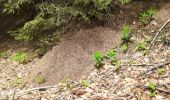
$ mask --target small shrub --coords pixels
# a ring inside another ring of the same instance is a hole
[[[140,22],[144,25],[146,25],[150,22],[151,22],[153,16],[156,12],[156,9],[152,8],[149,9],[140,13],[139,14],[139,18]]]
[[[142,41],[140,42],[139,42],[135,48],[135,52],[139,51],[143,51],[142,50],[144,51],[147,50],[146,44],[147,43]]]
[[[4,51],[0,52],[0,57],[5,58],[7,58],[7,51]]]
[[[112,49],[113,50],[108,51],[106,55],[108,56],[106,57],[112,60],[115,60],[116,56],[116,51]]]
[[[88,85],[88,81],[86,80],[81,80],[81,83],[85,89],[86,89]]]
[[[125,52],[128,50],[128,44],[123,44],[121,45],[121,49],[124,53]]]
[[[18,52],[16,53],[12,56],[12,60],[16,62],[23,63],[25,63],[28,59],[28,54],[23,52]]]
[[[41,84],[42,84],[46,81],[44,77],[40,76],[38,76],[34,79],[36,83]]]
[[[103,64],[102,65],[103,57],[101,53],[102,52],[97,51],[93,54],[93,60],[95,61],[95,65],[97,69],[100,69],[101,68]]]
[[[122,33],[121,38],[123,41],[123,43],[125,43],[129,42],[131,37],[132,33],[131,29],[129,25],[123,25],[121,32]]]

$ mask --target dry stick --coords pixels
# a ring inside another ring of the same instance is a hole
[[[170,19],[168,19],[158,31],[153,39],[151,43],[150,48],[150,50],[153,45],[154,45],[155,41],[159,35],[161,31],[170,21]]]
[[[138,79],[139,77],[143,78],[143,76],[144,76],[148,73],[159,68],[161,68],[165,66],[166,65],[170,64],[170,60],[168,61],[167,61],[163,63],[159,64],[155,64],[155,67],[145,72],[137,77]]]
[[[22,91],[16,93],[16,96],[18,94],[22,94],[23,93],[32,91],[37,90],[42,90],[50,88],[56,88],[56,86],[46,86],[44,87],[39,87],[26,90]]]
[[[162,89],[163,88],[157,88],[155,89],[161,92],[164,92],[168,94],[170,94],[170,91]]]

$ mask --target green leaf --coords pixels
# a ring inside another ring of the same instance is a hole
[[[156,89],[155,85],[153,83],[149,82],[149,87],[150,89],[155,91]]]
[[[148,94],[152,97],[155,97],[156,93],[155,95],[155,92],[150,92],[150,94]]]

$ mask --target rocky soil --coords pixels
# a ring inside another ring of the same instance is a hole
[[[170,64],[168,63],[164,64],[166,62],[170,62],[170,48],[168,40],[170,32],[170,23],[161,31],[165,33],[163,40],[160,36],[157,40],[156,44],[150,49],[149,48],[150,42],[148,42],[147,48],[149,52],[146,53],[142,51],[135,52],[135,47],[139,41],[143,40],[150,41],[158,30],[170,17],[169,13],[170,4],[167,4],[167,6],[164,6],[155,16],[154,20],[143,28],[138,28],[138,22],[133,22],[132,26],[134,33],[132,37],[132,41],[129,45],[129,49],[126,53],[122,53],[119,47],[115,48],[117,52],[117,58],[121,63],[118,67],[110,64],[110,60],[105,60],[103,68],[99,69],[92,68],[94,69],[86,75],[82,76],[81,80],[75,80],[65,79],[65,81],[60,82],[53,86],[49,86],[45,84],[41,85],[27,84],[29,80],[30,74],[33,67],[37,62],[37,58],[32,61],[25,64],[19,64],[12,61],[10,57],[6,58],[0,58],[0,100],[170,100]],[[151,87],[154,88],[155,96],[156,97],[152,97],[151,91]],[[12,50],[8,50],[8,55],[11,55],[15,52]],[[8,42],[7,42],[6,46],[14,46]],[[160,68],[154,68],[161,64],[163,64]],[[156,86],[150,86],[151,83]],[[4,47],[6,45],[0,46],[0,47]],[[18,48],[19,46],[15,46]]]

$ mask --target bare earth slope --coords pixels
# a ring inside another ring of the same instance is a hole
[[[89,59],[94,51],[99,50],[103,52],[115,46],[119,43],[120,43],[120,39],[119,36],[114,30],[103,28],[99,26],[100,27],[96,27],[88,29],[84,28],[77,31],[76,30],[63,36],[62,40],[61,38],[61,43],[53,48],[53,49],[46,54],[33,70],[36,71],[36,75],[37,73],[39,74],[40,73],[50,81],[51,84],[51,82],[53,83],[58,81],[56,80],[62,80],[68,78],[75,79],[79,78],[83,75],[90,71],[93,67],[94,63],[93,64],[92,59]],[[55,76],[55,80],[54,78]]]

